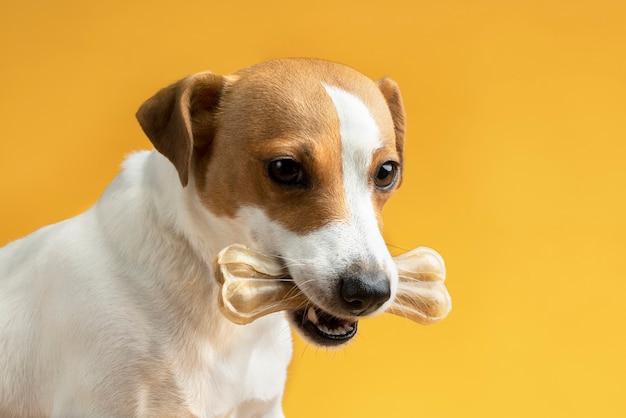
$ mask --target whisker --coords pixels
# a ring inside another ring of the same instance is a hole
[[[271,255],[270,257],[274,258],[279,259],[284,262],[285,267],[286,266],[299,266],[308,265],[307,260],[300,260],[287,257],[278,255]]]
[[[301,297],[301,293],[300,289],[296,286],[294,284],[293,288],[289,289],[285,296],[282,300],[289,301],[299,298]]]
[[[237,279],[242,280],[254,282],[265,282],[269,281],[288,282],[293,282],[295,283],[293,279],[290,277],[247,277],[243,278],[239,278]]]
[[[389,249],[390,247],[394,249],[394,250],[398,250],[404,252],[408,252],[409,250],[409,249],[385,242],[385,244],[388,248]]]
[[[311,289],[311,285],[318,280],[315,279],[310,279],[306,281],[297,285],[298,289],[305,293],[313,293],[315,289]]]
[[[432,271],[433,270],[412,270],[408,273],[417,274],[430,274],[437,275],[437,273]],[[410,276],[399,273],[398,278],[414,279],[412,276]]]
[[[401,312],[402,312],[404,317],[408,319],[408,308],[412,308],[425,317],[430,319],[431,315],[427,314],[429,310],[429,302],[427,298],[424,298],[418,295],[413,295],[405,300],[407,306],[395,306]]]
[[[401,317],[405,319],[405,320],[409,320],[409,319],[408,315],[404,309],[398,309],[400,310],[396,312],[402,313],[401,314]]]

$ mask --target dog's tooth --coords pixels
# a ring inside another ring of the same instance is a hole
[[[307,316],[308,320],[314,324],[317,324],[318,322],[317,314],[316,313],[314,308],[313,307],[309,307],[307,310]]]

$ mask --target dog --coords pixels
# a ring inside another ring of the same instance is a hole
[[[405,130],[405,112],[398,85],[388,77],[375,82],[350,67],[322,60],[296,58],[271,60],[225,76],[207,72],[195,73],[161,90],[140,106],[136,118],[155,149],[129,155],[122,169],[93,207],[76,217],[45,227],[0,249],[0,416],[49,417],[282,417],[282,397],[292,350],[291,327],[317,347],[339,347],[354,339],[359,318],[380,314],[392,303],[399,275],[381,235],[383,205],[401,184]],[[271,314],[245,326],[232,324],[220,314],[212,270],[213,259],[222,248],[237,242],[282,259],[294,281],[310,301],[301,310]]]

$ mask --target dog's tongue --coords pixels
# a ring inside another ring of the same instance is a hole
[[[223,315],[234,323],[246,324],[271,313],[284,310],[297,310],[311,303],[290,278],[279,258],[261,254],[241,245],[235,244],[224,249],[219,253],[214,264],[215,279],[221,287],[218,302]],[[435,251],[426,247],[419,247],[409,252],[394,258],[399,274],[398,292],[389,312],[402,316],[424,325],[436,322],[444,318],[451,309],[451,298],[444,284],[445,276],[445,268],[442,257]],[[304,316],[308,321],[322,332],[329,335],[350,331],[350,327],[356,325],[335,317],[319,309],[308,309]]]

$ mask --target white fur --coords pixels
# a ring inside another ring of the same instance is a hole
[[[126,161],[123,172],[114,180],[94,207],[75,218],[46,227],[0,250],[0,416],[115,416],[115,399],[120,387],[137,394],[138,404],[132,414],[139,416],[146,410],[151,388],[135,378],[138,370],[157,370],[166,366],[174,370],[174,379],[191,412],[199,417],[250,416],[250,408],[263,416],[282,416],[281,401],[287,367],[291,353],[291,335],[283,314],[271,315],[245,327],[234,325],[222,317],[215,305],[210,264],[218,249],[235,242],[251,243],[245,233],[232,222],[213,216],[200,206],[193,186],[182,189],[173,166],[162,156],[155,151],[134,154]],[[187,308],[187,317],[178,312]]]

